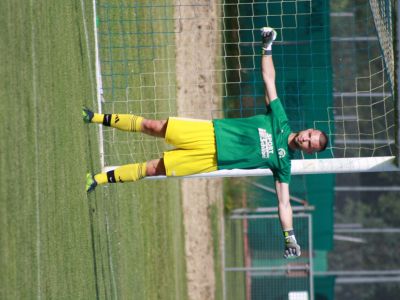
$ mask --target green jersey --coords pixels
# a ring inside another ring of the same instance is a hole
[[[216,141],[218,169],[247,169],[270,168],[276,181],[290,183],[291,161],[293,157],[293,152],[288,146],[288,138],[291,132],[286,114],[279,98],[271,102],[266,114],[253,116],[248,118],[226,119],[218,119],[213,121]]]

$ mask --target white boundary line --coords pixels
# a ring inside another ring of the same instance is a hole
[[[93,0],[93,18],[94,28],[95,50],[95,57],[96,87],[95,87],[91,75],[90,77],[91,89],[93,92],[96,88],[96,95],[97,101],[98,106],[97,111],[101,113],[102,109],[101,103],[102,101],[102,85],[100,68],[98,46],[97,31],[97,27],[96,2],[97,1]],[[90,52],[89,36],[87,27],[85,9],[84,4],[84,0],[80,0],[82,9],[83,23],[84,29],[86,42],[88,59],[89,63],[89,69],[92,70],[92,58]],[[99,148],[101,168],[105,167],[104,166],[104,152],[103,135],[102,126],[99,126]],[[112,259],[112,255],[110,251],[109,262],[109,266],[111,271],[112,282],[114,293],[114,298],[118,299],[117,289],[116,284],[114,272],[114,268]],[[108,246],[111,252],[112,246],[110,237],[108,216],[106,212],[105,219],[107,240]],[[95,105],[95,99],[93,99],[93,105]]]
[[[97,5],[96,0],[93,0],[93,20],[94,32],[95,54],[96,78],[96,90],[98,110],[99,113],[102,113],[102,109],[103,89],[101,75],[101,69],[99,55],[98,35],[97,20],[97,11],[96,9]],[[103,130],[102,125],[98,126],[99,142],[99,146],[100,164],[102,170],[105,166],[104,155],[104,143]]]
[[[92,92],[96,89],[95,88],[93,80],[91,75],[92,67],[92,58],[90,52],[89,36],[87,26],[86,20],[86,16],[84,4],[84,0],[80,0],[81,5],[81,9],[82,13],[83,23],[85,38],[86,45],[87,51],[88,62],[89,66],[90,74],[89,78]]]
[[[34,144],[35,148],[35,172],[36,176],[35,181],[35,191],[36,213],[36,249],[37,271],[37,299],[41,299],[41,262],[40,258],[41,250],[40,219],[40,189],[39,180],[40,176],[38,176],[39,170],[39,147],[38,134],[39,130],[38,125],[39,125],[38,114],[38,105],[37,82],[36,57],[35,46],[35,30],[33,16],[33,0],[30,0],[31,16],[31,49],[32,71],[32,82],[34,114],[35,134],[35,140]]]
[[[310,270],[309,268],[310,288],[310,300],[314,300],[314,288],[315,290],[314,279],[315,275],[314,274],[314,260],[313,255],[314,251],[313,246],[313,223],[312,214],[310,213],[306,213],[308,214],[305,214],[308,220],[308,227],[309,247],[309,251],[308,255]]]
[[[224,212],[222,212],[221,225],[220,229],[221,231],[220,237],[221,239],[220,243],[221,259],[221,263],[222,271],[221,269],[222,277],[222,286],[223,284],[222,291],[222,296],[223,300],[226,300],[227,289],[226,284],[226,276],[225,272],[226,264],[226,257],[225,250],[226,252],[225,235],[225,221]],[[224,209],[223,207],[222,210]]]
[[[107,240],[109,252],[108,258],[109,266],[111,274],[113,290],[114,299],[118,299],[117,289],[114,271],[114,267],[112,257],[112,242],[110,233],[108,215],[106,211],[105,215],[105,219],[106,229]]]
[[[99,58],[98,44],[97,25],[96,0],[93,0],[93,23],[95,51],[95,65],[96,87],[93,81],[92,76],[90,76],[90,80],[91,86],[92,91],[96,90],[96,99],[92,99],[92,106],[95,107],[97,102],[97,111],[102,114],[102,97],[103,91],[101,77],[101,72]],[[87,26],[85,9],[84,4],[84,0],[80,0],[81,4],[82,13],[84,30],[86,43],[89,67],[90,73],[92,70],[92,57],[90,53],[91,46],[90,48],[88,29]],[[104,168],[104,142],[102,126],[100,124],[98,133],[99,135],[99,150],[101,170]]]

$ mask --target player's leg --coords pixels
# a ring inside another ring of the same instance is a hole
[[[97,185],[101,184],[112,183],[116,183],[133,182],[142,179],[147,176],[151,176],[166,175],[164,160],[161,158],[142,163],[130,164],[124,165],[117,168],[113,170],[107,172],[99,173],[93,176],[91,173],[87,174],[86,189],[87,192],[91,192],[95,189]]]
[[[165,138],[168,124],[168,120],[157,120],[143,119],[141,126],[141,131],[146,134],[156,137],[158,137]]]
[[[141,131],[141,125],[143,121],[143,117],[130,114],[102,114],[96,113],[85,107],[82,107],[82,114],[84,122],[89,123],[96,123],[126,131],[136,132]]]
[[[134,132],[142,132],[149,135],[157,137],[165,137],[166,128],[167,124],[167,120],[151,120],[143,118],[143,117],[131,114],[101,114],[93,112],[89,109],[83,106],[82,110],[82,114],[84,122],[89,123],[93,123],[102,124],[106,126],[112,127],[120,130]]]

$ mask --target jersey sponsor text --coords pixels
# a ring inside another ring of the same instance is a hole
[[[261,128],[258,128],[259,135],[260,139],[260,143],[262,158],[266,159],[270,157],[270,155],[274,153],[273,148],[273,142],[272,135],[268,133],[265,129]]]

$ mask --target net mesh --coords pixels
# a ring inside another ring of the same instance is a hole
[[[377,34],[379,38],[379,42],[382,49],[384,60],[386,65],[387,71],[390,81],[393,87],[395,84],[395,71],[394,46],[393,42],[394,34],[392,26],[393,13],[394,7],[395,2],[391,0],[369,0],[370,5]]]
[[[150,119],[163,119],[176,114],[176,88],[175,36],[176,32],[174,19],[175,5],[169,5],[164,1],[140,2],[130,5],[120,1],[98,1],[97,6],[97,26],[98,44],[101,75],[102,111],[109,113],[116,112],[138,114]],[[159,140],[142,135],[116,131],[103,126],[104,142],[104,157],[105,165],[116,165],[159,157],[161,152],[165,149],[165,145]]]
[[[233,117],[244,117],[264,112],[265,108],[263,83],[260,72],[260,42],[259,29],[264,26],[274,27],[278,33],[278,38],[273,47],[274,61],[277,73],[277,90],[285,108],[293,130],[314,127],[327,131],[330,141],[327,152],[310,156],[298,154],[297,158],[332,158],[394,155],[395,113],[393,96],[394,80],[393,30],[391,18],[393,1],[388,0],[326,1],[321,0],[287,1],[276,0],[264,1],[237,1],[178,0],[174,2],[163,0],[126,2],[121,0],[97,1],[97,29],[101,79],[102,111],[140,114],[147,118],[162,119],[175,115],[206,118]],[[117,165],[158,158],[167,147],[163,141],[142,135],[122,132],[103,127],[105,165]],[[298,197],[307,198],[306,178],[299,176],[290,185]],[[235,280],[245,280],[242,274],[238,276]],[[296,229],[299,235],[306,234],[300,229]],[[240,245],[235,245],[240,253]]]
[[[393,54],[393,46],[391,38],[391,21],[386,19],[391,15],[376,15],[377,10],[373,8],[378,5],[376,1],[355,1],[349,2],[344,6],[332,3],[331,24],[331,33],[333,72],[333,105],[327,109],[330,111],[327,125],[329,129],[332,145],[331,149],[333,157],[350,157],[389,156],[394,155],[395,141],[395,110],[393,94],[392,73],[394,67]]]
[[[316,127],[327,132],[330,139],[329,151],[313,156],[319,158],[336,157],[385,156],[394,154],[394,116],[393,91],[394,69],[391,12],[391,1],[350,1],[337,4],[324,1],[270,1],[266,2],[224,1],[217,3],[190,0],[173,3],[165,1],[140,2],[130,5],[119,0],[99,2],[97,6],[99,46],[104,112],[136,113],[148,118],[163,119],[171,115],[205,118],[230,117],[244,117],[265,112],[264,91],[260,73],[260,45],[259,28],[266,26],[274,27],[279,35],[273,49],[277,78],[278,93],[284,105],[294,131],[310,127]],[[162,141],[144,136],[121,133],[105,128],[105,165],[111,165],[159,157],[166,148]],[[298,154],[297,158],[312,158]]]

